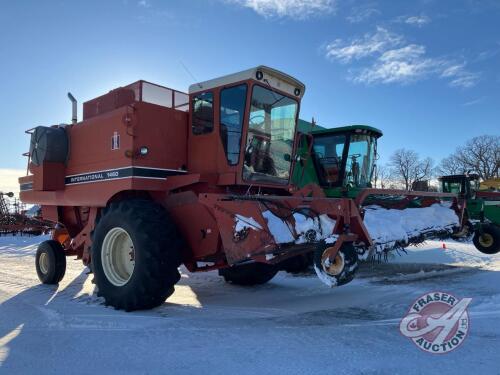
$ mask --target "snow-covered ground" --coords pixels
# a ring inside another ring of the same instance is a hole
[[[149,311],[127,313],[104,307],[93,292],[94,287],[80,262],[69,259],[66,276],[59,287],[40,285],[34,267],[35,246],[44,237],[0,237],[0,374],[56,373],[73,374],[103,373],[194,374],[413,374],[429,373],[500,374],[500,255],[486,256],[477,252],[471,244],[446,242],[447,249],[442,249],[442,242],[429,242],[385,263],[364,264],[354,282],[339,288],[329,289],[313,275],[292,276],[282,272],[269,283],[260,287],[246,288],[225,284],[216,272],[193,274],[185,272],[174,294],[162,307]],[[471,297],[469,336],[461,347],[447,355],[434,355],[423,352],[399,333],[399,322],[413,301],[423,293],[440,289],[460,297]]]

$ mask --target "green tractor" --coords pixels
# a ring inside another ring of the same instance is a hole
[[[474,233],[473,242],[476,248],[480,251],[486,254],[497,254],[500,250],[500,192],[491,190],[480,190],[479,176],[475,174],[470,174],[466,175],[453,175],[443,176],[439,178],[441,190],[446,193],[456,193],[465,206],[463,222],[467,223],[466,227],[469,231]]]

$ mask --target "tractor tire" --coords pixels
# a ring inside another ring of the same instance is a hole
[[[252,286],[266,283],[272,279],[277,274],[278,270],[276,266],[268,264],[255,262],[239,266],[234,266],[227,268],[219,269],[219,275],[223,277],[227,283],[244,286]]]
[[[346,284],[353,280],[358,266],[358,256],[352,243],[344,243],[340,249],[335,259],[335,262],[328,268],[322,264],[322,255],[327,248],[333,246],[333,244],[327,244],[321,241],[314,253],[314,268],[319,278],[326,284],[332,287]]]
[[[163,207],[155,202],[143,199],[132,199],[119,202],[113,202],[104,209],[97,220],[92,236],[91,260],[95,283],[98,289],[97,295],[104,298],[106,305],[110,305],[117,309],[128,311],[153,308],[162,304],[174,291],[174,286],[180,279],[178,268],[181,263],[182,242],[174,224]]]
[[[66,269],[66,258],[64,250],[61,244],[54,240],[47,240],[39,244],[36,254],[35,260],[36,270],[39,280],[44,284],[58,284],[64,277]]]
[[[473,238],[473,242],[476,248],[482,253],[490,255],[498,253],[500,250],[500,228],[492,224],[486,224],[482,226],[482,233],[477,229]]]

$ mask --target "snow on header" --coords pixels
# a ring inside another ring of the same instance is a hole
[[[393,209],[388,209],[378,206],[367,206],[364,219],[364,223],[379,252],[385,249],[392,248],[396,242],[404,243],[408,243],[409,238],[416,237],[422,233],[434,231],[452,230],[452,228],[459,225],[459,219],[454,210],[445,204],[435,204],[431,206],[423,208],[408,208],[403,210]]]
[[[306,238],[306,233],[311,230],[316,231],[316,236],[315,240],[317,241],[331,237],[336,221],[330,218],[325,214],[314,217],[309,217],[299,213],[294,213],[295,226],[292,228],[292,224],[274,215],[271,211],[267,210],[262,213],[267,222],[269,230],[273,236],[276,243],[280,244],[287,243],[293,243],[300,244],[308,242]]]

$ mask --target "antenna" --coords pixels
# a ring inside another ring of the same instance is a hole
[[[196,78],[187,67],[180,59],[179,62],[184,69],[187,73],[199,87],[200,89],[204,88],[202,86]]]

